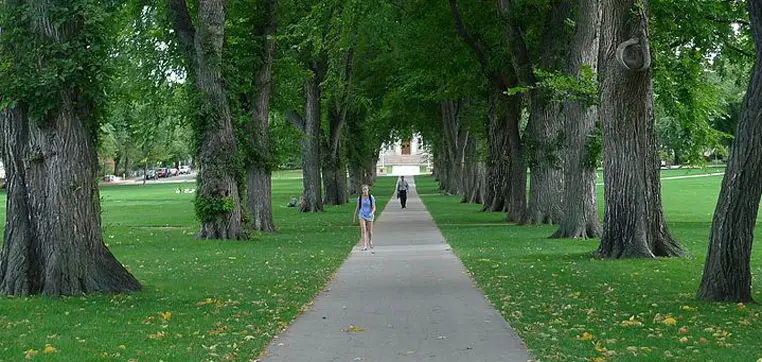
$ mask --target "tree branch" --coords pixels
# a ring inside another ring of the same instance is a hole
[[[502,16],[506,19],[505,32],[505,36],[511,51],[511,56],[518,80],[524,85],[534,85],[536,81],[533,71],[528,49],[523,38],[521,29],[515,22],[510,20],[509,17],[514,10],[514,5],[511,0],[498,0],[498,8]]]
[[[295,110],[290,110],[286,112],[286,118],[290,120],[295,127],[302,132],[304,132],[305,128],[305,121],[303,117]]]
[[[490,72],[489,63],[487,55],[487,51],[482,44],[482,43],[475,39],[471,33],[467,30],[461,15],[460,9],[457,4],[457,0],[449,0],[449,2],[453,17],[456,32],[475,52],[478,60],[486,72]]]
[[[186,0],[167,0],[168,9],[170,20],[172,21],[174,29],[177,34],[180,41],[184,47],[188,55],[192,57],[193,53],[195,34],[195,30],[187,6]]]

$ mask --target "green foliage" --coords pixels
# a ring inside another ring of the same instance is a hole
[[[76,110],[89,129],[93,138],[97,138],[102,107],[106,100],[104,88],[109,78],[109,70],[103,60],[108,57],[108,45],[115,30],[112,23],[114,9],[109,2],[90,0],[73,0],[64,4],[46,2],[42,7],[29,2],[7,2],[0,12],[0,65],[0,92],[5,98],[6,106],[15,103],[23,106],[28,118],[35,122],[44,122],[52,119],[63,104],[61,98],[66,98],[74,102],[71,106]]]
[[[539,80],[538,86],[548,91],[553,101],[562,102],[576,101],[586,105],[597,105],[599,100],[599,86],[597,76],[589,65],[584,65],[580,70],[579,77],[566,75],[558,71],[545,71],[538,69],[534,71]]]
[[[231,212],[235,207],[232,197],[225,197],[220,199],[203,197],[198,191],[194,202],[196,214],[199,219],[202,223],[212,222]]]

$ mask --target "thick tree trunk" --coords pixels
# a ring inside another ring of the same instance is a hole
[[[525,134],[525,144],[529,145],[531,165],[530,193],[529,202],[525,223],[532,224],[549,224],[558,223],[563,213],[563,163],[560,152],[562,140],[561,133],[563,125],[558,117],[559,107],[548,101],[547,96],[544,91],[536,90],[532,92],[530,118]]]
[[[304,132],[302,138],[302,143],[304,202],[301,207],[301,212],[319,212],[323,211],[323,206],[321,182],[321,154],[320,150],[321,124],[321,114],[320,110],[321,94],[320,83],[322,82],[324,71],[322,61],[318,61],[317,67],[313,69],[313,75],[304,81],[305,114],[304,121]]]
[[[562,114],[566,138],[564,188],[564,211],[559,228],[553,236],[555,238],[565,238],[586,239],[600,236],[601,228],[599,223],[596,187],[598,151],[593,146],[598,118],[597,105],[586,103],[583,99],[568,101],[563,107]],[[583,76],[583,67],[589,67],[593,74],[597,73],[599,32],[600,28],[599,0],[581,0],[579,4],[575,33],[570,57],[565,74],[580,80]]]
[[[447,164],[445,172],[447,173],[445,187],[446,192],[453,195],[465,195],[464,185],[462,184],[463,178],[464,155],[469,139],[469,132],[466,130],[461,121],[461,100],[443,100],[440,108],[445,136],[445,143],[447,159],[446,160]]]
[[[348,167],[349,171],[349,180],[348,191],[349,195],[360,195],[361,191],[361,187],[365,179],[364,170],[362,165],[358,165],[350,163]]]
[[[11,295],[45,294],[50,295],[74,295],[102,292],[110,293],[141,290],[140,284],[113,256],[103,242],[100,216],[101,210],[97,181],[98,162],[92,132],[84,123],[89,109],[75,104],[76,96],[74,91],[62,91],[56,110],[44,121],[27,120],[21,105],[0,112],[0,125],[4,141],[3,152],[8,194],[4,240],[0,256],[0,294]]]
[[[756,46],[756,62],[744,101],[742,117],[736,132],[714,215],[710,238],[710,243],[701,284],[697,295],[699,299],[710,301],[752,302],[751,285],[752,279],[750,261],[753,239],[762,191],[762,115],[762,1],[748,1],[747,5],[750,15],[752,31]]]
[[[272,70],[276,41],[274,37],[277,27],[276,17],[277,5],[277,0],[261,0],[265,21],[255,29],[254,34],[258,42],[262,43],[261,67],[254,72],[254,93],[252,99],[252,115],[247,128],[248,155],[246,159],[247,189],[247,202],[251,220],[250,226],[259,231],[268,232],[276,231],[272,214],[272,197],[271,182],[272,156],[270,150],[269,125],[269,107],[272,79]]]
[[[513,223],[521,223],[526,219],[527,205],[527,169],[524,156],[524,148],[520,136],[521,108],[521,104],[516,97],[515,102],[507,102],[506,116],[508,127],[509,167],[506,186],[506,221]]]
[[[668,230],[662,213],[659,177],[659,162],[656,150],[649,48],[647,36],[648,32],[648,2],[641,0],[615,0],[608,6],[604,6],[601,29],[600,70],[601,80],[601,105],[599,109],[603,123],[604,147],[605,206],[604,228],[598,255],[607,258],[677,256],[682,253],[681,247]]]
[[[26,95],[4,94],[0,102],[9,101],[16,103],[13,107],[6,105],[0,112],[1,153],[6,173],[7,200],[6,205],[4,239],[0,253],[0,295],[44,294],[49,295],[76,295],[101,292],[110,293],[138,291],[142,286],[109,251],[102,238],[100,197],[97,180],[98,158],[96,153],[97,119],[91,113],[96,106],[84,94],[83,87],[97,87],[89,80],[49,89],[56,100],[48,110],[34,109],[45,114],[37,119],[28,119]],[[72,49],[65,46],[73,37],[86,39],[84,21],[89,14],[84,9],[63,11],[60,3],[34,0],[3,2],[3,11],[11,15],[26,6],[36,11],[35,17],[8,21],[2,30],[17,32],[19,36],[37,39],[36,49],[57,49],[56,53],[42,50],[33,55],[15,51],[21,45],[5,41],[0,44],[6,63],[24,64],[27,60],[19,57],[33,57],[37,67],[52,69],[71,59],[69,52],[88,52],[83,49]],[[82,81],[90,68],[68,75],[67,79]],[[96,46],[105,44],[86,44]]]
[[[329,124],[328,135],[325,139],[325,149],[323,169],[323,180],[325,188],[325,196],[324,203],[332,205],[342,205],[348,202],[347,187],[346,166],[342,153],[343,143],[341,138],[349,107],[354,65],[354,47],[350,46],[345,55],[344,77],[341,86],[336,91],[337,95],[329,104]]]
[[[549,224],[558,223],[563,215],[564,191],[564,163],[561,151],[563,144],[563,119],[559,117],[560,107],[558,103],[551,100],[550,90],[537,88],[530,92],[530,117],[525,134],[525,144],[530,145],[528,149],[531,165],[530,196],[526,223]],[[540,67],[546,71],[554,71],[563,69],[563,62],[568,56],[568,45],[571,39],[571,35],[566,24],[568,18],[572,16],[574,0],[555,0],[546,18],[541,47]],[[516,63],[524,68],[523,72],[531,72],[531,64]],[[535,85],[538,80],[531,77],[528,84]]]
[[[493,79],[490,83],[487,138],[488,152],[486,168],[484,201],[482,211],[493,212],[503,212],[506,208],[507,187],[510,164],[510,151],[508,139],[508,123],[506,109],[517,97],[512,97],[505,94],[506,90],[499,81]]]
[[[124,161],[124,166],[123,173],[124,177],[128,177],[129,175],[130,166],[131,166],[129,157],[126,155],[125,154]]]
[[[168,4],[175,30],[192,61],[193,70],[188,72],[193,75],[193,80],[200,97],[199,123],[195,130],[201,141],[198,153],[198,161],[201,167],[197,177],[196,212],[202,224],[198,237],[204,239],[247,239],[244,226],[239,185],[243,180],[238,179],[236,168],[240,166],[230,107],[225,89],[222,73],[222,49],[224,41],[225,15],[225,0],[200,1],[198,9],[198,26],[194,29],[185,0],[170,0]]]
[[[462,158],[463,171],[461,176],[462,178],[461,184],[463,188],[461,203],[481,203],[481,196],[479,192],[481,188],[480,184],[481,180],[478,173],[478,166],[479,162],[476,158],[476,144],[477,140],[474,136],[470,135],[467,138],[466,144]]]

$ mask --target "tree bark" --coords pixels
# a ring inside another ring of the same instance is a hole
[[[3,246],[0,252],[0,294],[9,295],[45,294],[50,295],[76,295],[102,292],[111,293],[141,290],[141,285],[111,254],[102,239],[100,199],[97,181],[98,163],[92,130],[84,124],[89,108],[75,102],[78,98],[74,89],[60,93],[57,108],[43,121],[27,120],[22,105],[0,112],[0,124],[4,140],[3,161],[6,168],[7,204],[6,222]]]
[[[529,205],[526,222],[532,224],[551,224],[559,222],[563,214],[564,178],[564,164],[561,152],[563,141],[563,120],[558,116],[560,112],[558,103],[551,101],[550,91],[539,85],[538,80],[532,75],[527,84],[537,86],[530,93],[530,117],[525,134],[525,144],[531,145],[528,148],[531,172]],[[573,13],[573,0],[555,0],[546,17],[541,46],[539,64],[544,71],[562,70],[563,62],[568,56],[568,47],[570,36],[565,22]],[[527,73],[532,72],[531,64],[515,62]],[[511,41],[526,42],[522,37],[513,37]]]
[[[464,153],[468,143],[470,133],[466,130],[461,121],[461,100],[444,100],[440,102],[440,108],[445,136],[445,143],[447,159],[446,174],[445,191],[450,194],[455,195],[461,195],[465,194],[464,185],[462,184],[463,178]]]
[[[506,116],[508,132],[509,166],[508,173],[505,179],[510,181],[506,183],[506,204],[505,211],[507,212],[505,220],[511,223],[523,223],[526,218],[527,208],[527,169],[525,161],[524,150],[520,134],[521,112],[521,103],[517,97],[513,97],[514,101],[506,103]]]
[[[750,21],[756,48],[756,61],[744,101],[742,117],[736,131],[713,220],[709,247],[701,284],[697,295],[699,299],[710,301],[739,302],[745,303],[752,302],[751,286],[752,278],[750,261],[753,239],[762,191],[762,148],[762,1],[748,1],[747,6],[750,16]]]
[[[479,177],[478,168],[479,161],[476,158],[476,139],[472,134],[467,137],[466,143],[462,157],[462,162],[463,168],[461,184],[463,188],[461,203],[481,203],[481,196],[480,194],[482,178]]]
[[[222,72],[222,49],[224,42],[225,18],[225,0],[208,0],[199,2],[197,29],[193,26],[185,0],[168,0],[169,11],[176,32],[188,55],[192,62],[192,72],[194,84],[200,96],[200,108],[199,121],[195,131],[201,140],[198,152],[198,162],[201,167],[197,177],[198,187],[196,198],[196,212],[202,224],[198,237],[202,239],[246,239],[239,186],[243,181],[236,175],[239,168],[238,151],[232,123],[232,115],[225,88]]]
[[[599,154],[590,146],[594,140],[598,115],[597,106],[580,99],[574,99],[564,104],[561,115],[565,130],[564,209],[559,229],[554,233],[553,238],[563,238],[586,239],[600,236],[601,228],[599,223],[596,187],[597,174],[596,169]],[[597,72],[600,23],[600,13],[599,0],[581,0],[579,3],[575,34],[572,43],[572,48],[565,74],[580,80],[583,76],[583,67],[589,67],[593,74]]]
[[[272,232],[276,230],[272,214],[272,189],[271,185],[272,159],[269,132],[269,107],[273,73],[272,68],[275,50],[277,45],[274,36],[277,30],[277,0],[260,0],[262,6],[264,22],[255,28],[254,33],[256,40],[262,44],[261,66],[254,72],[252,102],[252,115],[246,128],[248,137],[247,141],[248,155],[246,159],[247,193],[248,210],[251,217],[250,225],[253,229],[264,232]]]
[[[659,161],[656,149],[653,110],[653,92],[650,65],[650,53],[648,41],[648,2],[641,0],[615,0],[603,8],[600,55],[601,105],[599,109],[603,123],[604,146],[605,210],[603,236],[597,253],[603,258],[617,258],[671,256],[681,255],[682,248],[669,232],[662,213],[659,174]]]
[[[303,167],[304,202],[301,207],[301,212],[323,212],[323,205],[321,183],[321,154],[320,149],[321,121],[321,90],[320,85],[324,79],[327,68],[327,61],[324,55],[312,62],[312,75],[304,80],[304,86],[305,114],[302,141]]]

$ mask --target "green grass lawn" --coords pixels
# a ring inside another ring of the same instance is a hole
[[[711,174],[723,173],[725,168],[724,166],[707,166],[709,167],[697,168],[688,168],[662,169],[660,171],[660,177],[663,179],[668,179],[677,177],[692,176],[706,175]],[[598,170],[598,183],[603,183],[603,174],[602,170]]]
[[[19,361],[28,356],[41,361],[183,361],[254,360],[273,336],[286,327],[314,297],[344,260],[359,237],[359,228],[351,223],[355,203],[337,207],[327,206],[324,213],[304,214],[286,206],[291,197],[298,197],[302,187],[302,180],[276,176],[273,185],[273,207],[278,233],[271,235],[254,235],[251,241],[200,241],[193,238],[198,229],[193,213],[192,194],[175,194],[178,185],[116,186],[101,189],[104,237],[112,252],[145,285],[142,292],[122,295],[57,298],[0,298],[0,361]],[[378,189],[392,190],[396,178],[380,178],[377,184]],[[380,212],[388,198],[388,192],[375,192]],[[4,220],[5,194],[0,199]]]
[[[547,361],[615,360],[756,361],[762,357],[762,308],[756,305],[710,304],[696,301],[695,296],[700,280],[707,249],[710,224],[722,177],[690,178],[663,182],[665,214],[672,231],[682,242],[688,253],[687,257],[676,259],[605,261],[594,258],[592,252],[598,247],[598,240],[581,241],[548,239],[556,227],[506,225],[502,223],[503,213],[480,213],[478,205],[459,204],[460,197],[437,196],[435,181],[430,177],[416,178],[418,190],[446,238],[490,300],[517,331],[537,359]],[[752,258],[755,285],[759,286],[762,269],[762,249],[756,248]],[[754,292],[756,300],[762,300],[762,291]]]

